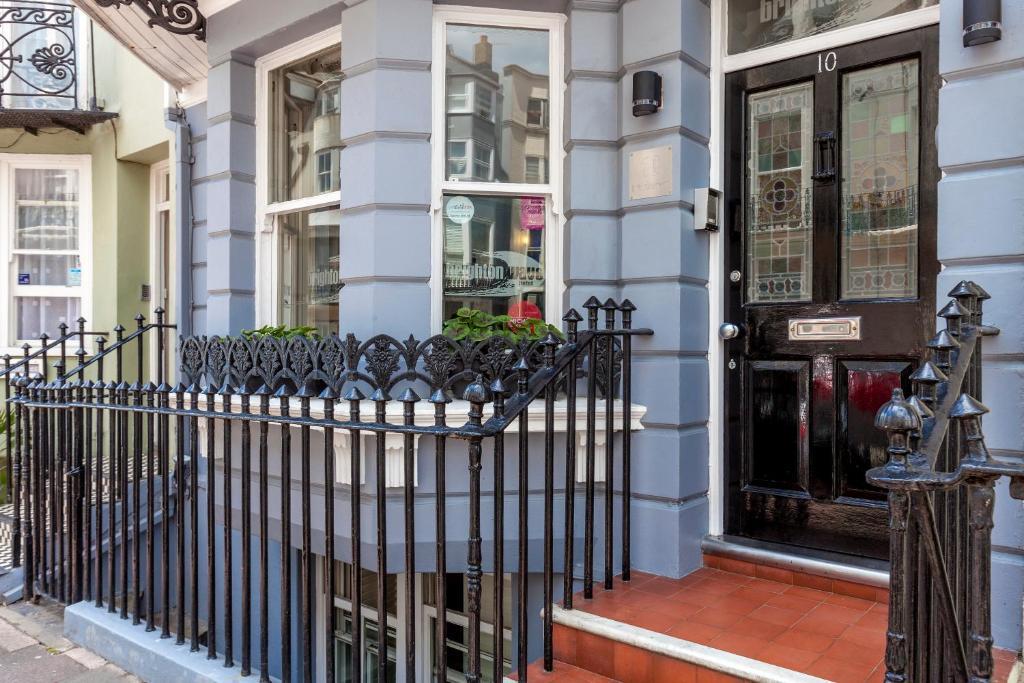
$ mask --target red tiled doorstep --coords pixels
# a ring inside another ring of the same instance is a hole
[[[884,679],[885,632],[887,627],[887,591],[873,591],[870,598],[862,585],[832,581],[827,585],[791,572],[764,572],[719,557],[717,564],[737,571],[706,567],[678,580],[636,573],[632,582],[615,581],[612,592],[595,585],[594,600],[585,600],[580,593],[573,598],[575,608],[670,636],[838,682],[853,681],[860,683]],[[695,682],[736,679],[654,653],[563,626],[555,626],[555,656],[559,660],[624,683]],[[1013,662],[1013,654],[996,651],[996,681],[1005,681]]]

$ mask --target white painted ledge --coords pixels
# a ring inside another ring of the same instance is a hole
[[[621,642],[644,650],[758,683],[828,683],[827,680],[677,638],[577,610],[566,610],[556,605],[552,609],[552,620],[556,624],[602,637],[615,642]]]
[[[391,488],[404,487],[404,434],[390,433],[385,436],[386,470],[386,487]],[[587,441],[586,398],[577,397],[576,402],[575,437],[576,443],[576,482],[586,482],[586,445]],[[596,423],[594,445],[595,483],[605,482],[606,444],[605,400],[597,400],[596,405]],[[346,437],[350,430],[338,429],[334,441],[336,484],[351,485],[351,439]],[[448,426],[461,426],[467,422],[470,404],[463,400],[457,400],[447,405],[446,416]],[[531,405],[527,415],[527,430],[532,433],[543,433],[545,421],[544,401],[536,400]],[[555,400],[553,413],[555,433],[567,433],[569,425],[569,404],[566,399]],[[414,424],[418,426],[434,426],[434,405],[426,401],[420,401],[414,407]],[[367,468],[366,458],[376,452],[376,435],[361,430],[362,476],[364,485]],[[389,401],[386,407],[385,421],[400,426],[404,420],[404,405],[398,401]],[[644,430],[642,420],[647,411],[646,406],[633,403],[629,412],[629,425],[634,432]],[[210,403],[205,393],[198,396],[198,408],[224,412],[224,396],[215,395]],[[616,399],[613,403],[613,432],[621,432],[623,428],[624,403]],[[369,400],[360,402],[360,415],[363,420],[372,421],[375,416],[375,404]],[[346,400],[335,403],[334,419],[341,421],[348,419],[350,407]],[[325,417],[323,400],[310,399],[310,416],[316,419]],[[199,442],[201,455],[205,456],[207,420],[199,420]],[[299,416],[301,407],[300,399],[291,397],[288,406],[289,416]],[[414,471],[417,475],[414,485],[418,484],[418,450],[421,435],[414,435]],[[279,399],[270,399],[269,413],[277,417],[281,414]],[[241,396],[232,396],[230,406],[233,413],[241,413]],[[214,459],[221,460],[223,456],[222,439],[216,439]],[[506,434],[518,434],[521,420],[516,419],[506,430]],[[249,411],[254,414],[259,412],[259,398],[251,397]],[[176,394],[170,394],[170,405],[176,405]],[[310,430],[319,433],[325,430],[314,425]],[[190,408],[190,396],[185,395],[185,406]],[[484,422],[494,413],[484,413]]]

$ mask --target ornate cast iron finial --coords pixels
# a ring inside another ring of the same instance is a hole
[[[876,427],[885,431],[888,437],[889,443],[888,451],[890,456],[890,465],[905,465],[908,452],[909,433],[921,429],[921,417],[905,399],[902,390],[898,388],[893,390],[892,399],[881,407],[876,415],[875,422]]]

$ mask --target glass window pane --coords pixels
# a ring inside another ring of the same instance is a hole
[[[795,2],[791,0],[728,0],[728,53],[734,54],[829,31],[841,27],[857,24],[939,4],[939,0],[810,0],[806,2]]]
[[[313,326],[323,335],[339,332],[339,294],[342,286],[340,276],[340,212],[336,209],[327,208],[286,215],[279,218],[279,229],[281,242],[280,317],[282,324],[290,326]]]
[[[44,332],[52,338],[59,336],[59,324],[63,322],[70,325],[80,316],[80,299],[76,297],[28,297],[18,296],[14,298],[16,313],[16,324],[15,335],[17,340],[34,340],[39,338]]]
[[[79,171],[74,169],[24,169],[20,168],[15,170],[15,188],[17,200],[69,202],[77,202],[79,198]]]
[[[377,573],[370,570],[362,569],[360,575],[361,601],[364,606],[373,609],[377,609]],[[351,587],[351,572],[352,568],[350,564],[338,561],[337,566],[334,592],[336,596],[349,601],[353,599]],[[397,615],[397,577],[390,573],[386,576],[387,598],[387,611],[389,615]]]
[[[461,307],[471,307],[494,315],[509,314],[519,317],[543,317],[545,308],[544,248],[547,213],[546,200],[542,197],[516,197],[444,196],[444,315],[447,320]]]
[[[354,683],[351,664],[352,650],[352,616],[350,610],[337,608],[336,611],[339,624],[344,624],[343,630],[335,633],[335,683]],[[376,683],[379,673],[379,630],[377,622],[373,619],[364,617],[362,633],[363,683]],[[397,630],[389,626],[387,630],[387,645],[388,667],[387,680],[392,683],[397,679]]]
[[[17,284],[23,285],[62,286],[81,286],[81,266],[79,257],[75,255],[59,255],[17,254],[16,261]]]
[[[919,89],[917,60],[908,60],[843,75],[841,208],[842,234],[842,298],[914,298],[917,294],[918,226]]]
[[[79,171],[72,169],[15,169],[15,192],[16,218],[14,248],[18,250],[25,249],[52,250],[78,250],[79,196]]]
[[[549,69],[548,31],[465,25],[448,25],[447,30],[447,141],[473,141],[474,152],[472,168],[465,171],[465,155],[452,156],[460,150],[448,147],[448,177],[481,182],[548,182],[546,173],[538,180],[527,180],[525,162],[527,155],[547,159],[549,146],[549,124],[547,114],[551,88]]]
[[[811,299],[812,222],[812,178],[813,85],[805,83],[750,95],[748,99],[747,141],[746,257],[748,278],[747,301],[754,302],[807,301]]]
[[[340,47],[336,46],[304,58],[271,72],[269,80],[269,128],[270,142],[268,194],[271,202],[293,200],[339,189],[338,165],[339,159],[336,152],[340,147]],[[327,176],[319,164],[326,153],[330,154],[332,166]]]
[[[74,250],[78,250],[78,207],[74,205],[27,205],[19,201],[17,208],[14,249]]]

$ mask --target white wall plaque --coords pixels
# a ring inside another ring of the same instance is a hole
[[[635,151],[629,154],[629,199],[636,200],[672,195],[673,189],[672,146],[665,146]]]

